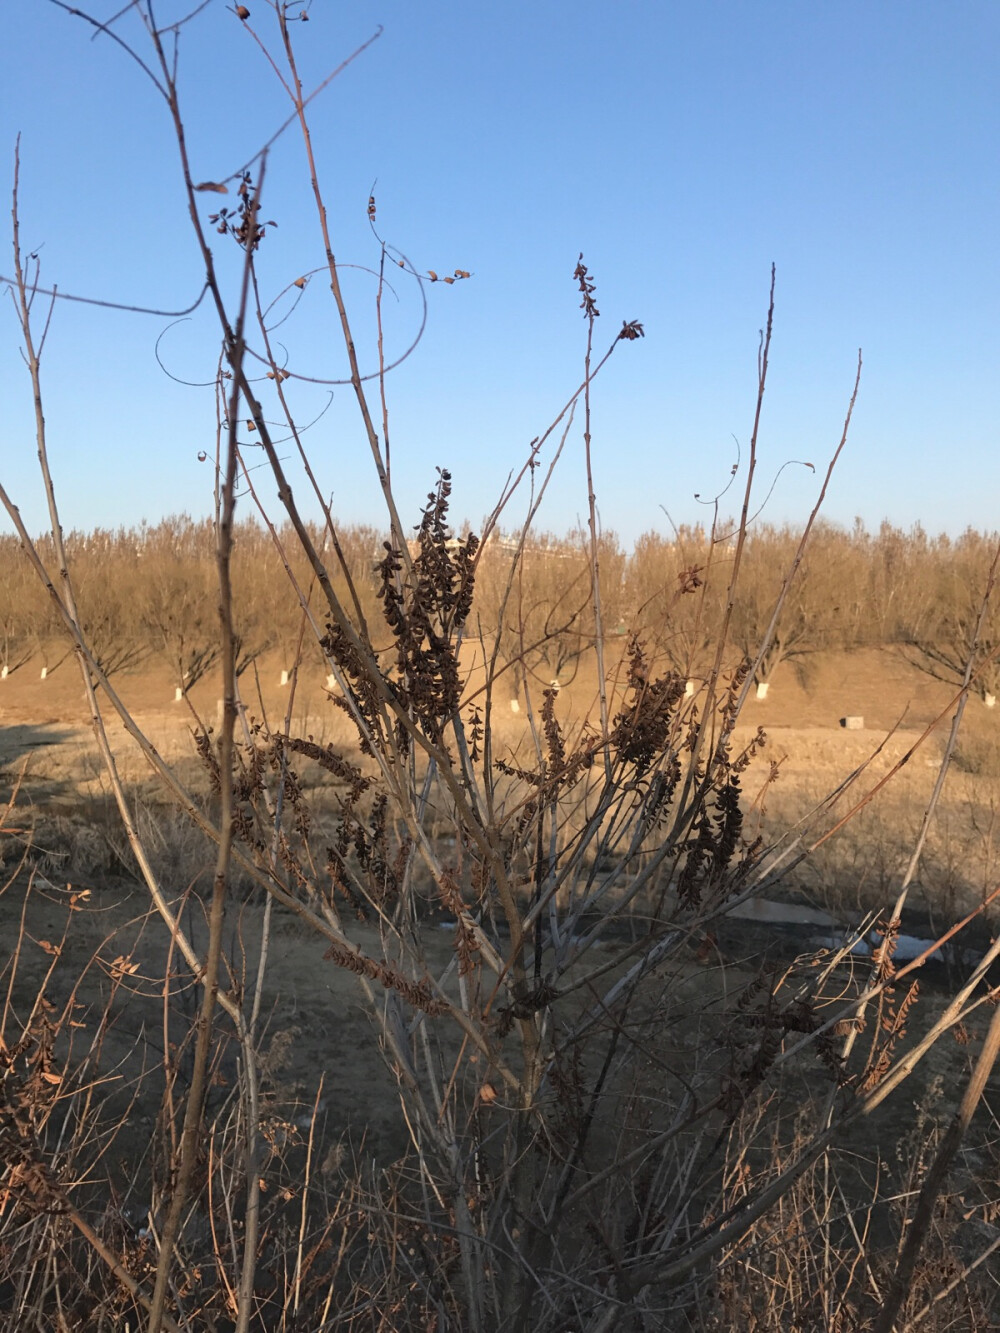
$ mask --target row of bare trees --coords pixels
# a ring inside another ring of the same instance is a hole
[[[989,571],[997,537],[969,529],[957,538],[930,536],[918,525],[905,532],[886,521],[873,533],[858,520],[851,530],[818,522],[785,599],[781,620],[755,673],[758,683],[767,681],[782,662],[820,651],[893,646],[904,652],[915,665],[951,683],[959,681],[974,643],[982,591]],[[729,537],[722,524],[713,535],[699,528],[679,531],[673,543],[649,533],[640,538],[627,565],[623,595],[628,614],[648,638],[658,641],[677,670],[697,671],[708,655],[724,606],[724,595],[729,579]],[[749,657],[769,629],[774,607],[801,537],[797,529],[760,523],[751,529],[743,556],[741,585],[733,607],[733,636]],[[988,616],[988,633],[978,639],[976,688],[983,695],[995,693],[998,677],[992,661],[999,617],[995,607]]]
[[[756,672],[758,684],[769,680],[782,662],[821,650],[895,646],[920,668],[952,684],[960,679],[972,645],[980,595],[996,538],[969,529],[957,538],[928,535],[919,525],[905,532],[885,521],[875,533],[858,521],[851,530],[819,523],[785,601],[782,622]],[[85,623],[105,672],[111,674],[154,657],[166,662],[181,688],[192,686],[215,662],[216,612],[214,537],[211,522],[175,516],[154,525],[70,534],[66,542],[75,564]],[[514,679],[569,682],[595,645],[589,537],[582,529],[562,536],[536,532],[528,544],[499,532],[478,555],[477,630],[491,639],[499,634],[501,658],[514,668]],[[612,532],[600,536],[600,598],[605,635],[637,630],[677,672],[695,676],[707,670],[725,605],[732,560],[732,528],[723,523],[715,529],[681,528],[671,537],[648,532],[628,552]],[[287,531],[278,545],[261,525],[249,520],[237,526],[234,549],[234,596],[241,612],[240,664],[244,667],[262,652],[293,639],[298,627],[282,593],[287,577],[281,552],[295,551]],[[11,674],[34,658],[48,674],[63,656],[52,607],[24,560],[15,537],[0,537],[0,668]],[[801,533],[791,527],[760,523],[749,532],[732,623],[734,640],[748,655],[764,635]],[[358,525],[337,528],[366,621],[374,616],[385,532]],[[1000,637],[997,611],[979,642],[978,693],[996,695],[1000,678],[993,659]],[[308,583],[305,565],[296,572]]]

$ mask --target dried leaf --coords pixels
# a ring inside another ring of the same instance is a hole
[[[131,956],[118,955],[111,965],[111,974],[114,980],[120,980],[126,976],[133,975],[138,971],[139,964],[131,961]]]

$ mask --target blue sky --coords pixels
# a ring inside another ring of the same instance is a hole
[[[642,531],[708,516],[697,500],[723,488],[753,420],[758,332],[765,318],[770,263],[778,265],[775,334],[760,442],[762,490],[787,459],[824,463],[839,439],[860,346],[865,362],[854,426],[825,511],[836,522],[922,524],[931,531],[998,527],[1000,370],[1000,9],[995,2],[908,3],[535,0],[488,6],[439,0],[312,0],[309,23],[294,26],[304,83],[313,86],[382,24],[382,36],[313,103],[313,133],[338,260],[362,266],[378,263],[365,208],[375,178],[379,229],[423,271],[471,270],[469,282],[428,285],[429,322],[421,346],[388,381],[394,473],[402,512],[414,521],[438,465],[454,472],[455,516],[477,522],[580,379],[586,332],[572,275],[581,250],[598,285],[597,347],[609,345],[624,318],[643,321],[646,339],[619,347],[593,391],[594,473],[602,522],[629,542]],[[0,58],[0,274],[11,274],[8,214],[15,136],[21,132],[21,239],[42,258],[42,280],[68,292],[171,310],[189,305],[202,284],[165,105],[121,50],[45,0],[7,8]],[[211,380],[219,339],[207,307],[185,323],[59,303],[43,363],[46,414],[65,527],[115,526],[211,509],[211,468],[196,456],[214,444],[212,391],[179,385],[159,368],[154,350],[180,379]],[[232,173],[286,117],[290,106],[249,33],[225,4],[212,0],[180,39],[181,91],[196,176],[214,180]],[[328,410],[306,436],[323,486],[343,520],[381,522],[378,491],[350,391],[297,384],[292,397],[302,421]],[[289,130],[271,152],[264,209],[279,224],[261,247],[261,278],[269,294],[323,261],[300,140]],[[0,306],[0,475],[35,531],[44,524],[27,379],[9,297]],[[345,374],[332,305],[319,276],[280,332],[292,369],[326,379]],[[586,516],[587,493],[579,417],[539,523],[561,533]],[[819,483],[804,467],[784,469],[764,515],[776,522],[803,520]],[[353,268],[343,275],[364,367],[374,369],[374,281]],[[385,300],[389,354],[413,336],[421,305],[412,281]],[[251,0],[251,25],[271,41],[276,27],[266,0]],[[237,279],[235,247],[219,237],[227,282]],[[150,53],[127,15],[115,28]],[[191,8],[159,0],[161,24]],[[203,195],[205,214],[226,201]],[[103,19],[121,5],[94,3]]]

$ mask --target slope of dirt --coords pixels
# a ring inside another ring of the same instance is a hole
[[[792,731],[816,732],[807,760],[822,758],[815,744],[826,745],[835,766],[894,729],[912,739],[942,715],[946,724],[955,690],[916,669],[896,651],[867,650],[856,653],[817,654],[785,663],[776,672],[766,700],[749,699],[742,721],[746,727],[764,726],[776,738]],[[8,770],[28,757],[29,771],[39,775],[75,773],[85,779],[84,755],[94,750],[86,702],[75,663],[70,658],[42,682],[32,662],[0,682],[0,766]],[[190,690],[190,702],[175,702],[172,679],[165,667],[151,665],[113,678],[112,683],[128,708],[167,757],[189,752],[196,719],[211,727],[217,721],[220,691],[217,680],[209,676]],[[290,704],[294,728],[319,730],[335,744],[351,744],[351,730],[340,712],[330,704],[325,671],[318,662],[304,665],[294,687],[281,685],[282,661],[274,655],[260,660],[240,681],[248,712],[279,726]],[[559,714],[567,723],[581,722],[597,702],[593,672],[584,669],[560,691]],[[494,724],[514,742],[528,727],[528,710],[512,711],[505,677],[494,693]],[[970,700],[966,727],[1000,737],[1000,710],[987,710],[978,699]],[[863,732],[848,732],[839,724],[846,717],[862,718]],[[111,733],[120,739],[124,734],[110,706],[106,710]],[[535,682],[536,706],[547,682]],[[477,647],[469,651],[470,666],[480,654]]]

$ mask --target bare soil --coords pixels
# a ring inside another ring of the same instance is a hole
[[[17,974],[10,991],[17,1015],[23,1019],[44,983],[51,1002],[78,1004],[78,1022],[93,1022],[113,992],[106,1048],[107,1066],[121,1071],[122,1097],[129,1095],[131,1062],[140,1048],[146,1065],[155,1065],[184,1014],[195,1009],[195,986],[178,974],[165,1018],[163,978],[169,971],[169,944],[142,888],[96,851],[91,868],[58,874],[58,859],[28,887],[26,875],[16,876],[0,898],[0,981],[6,989],[17,944]],[[767,833],[865,763],[867,788],[920,743],[901,773],[894,800],[917,819],[930,791],[944,745],[953,691],[889,652],[811,657],[779,668],[766,701],[749,700],[742,733],[748,738],[760,724],[769,734],[763,762],[750,770],[744,789]],[[324,948],[288,913],[275,909],[262,1011],[267,1023],[265,1040],[287,1050],[283,1067],[275,1070],[285,1104],[295,1110],[302,1130],[318,1097],[326,1137],[348,1136],[364,1153],[383,1160],[403,1152],[395,1079],[383,1058],[354,978],[323,957]],[[0,801],[6,801],[19,778],[22,787],[9,825],[33,827],[41,844],[59,817],[80,824],[106,789],[75,663],[69,659],[43,683],[31,664],[0,683]],[[113,680],[136,720],[163,755],[198,782],[192,735],[198,720],[214,725],[219,688],[209,679],[191,691],[191,705],[175,703],[168,671],[154,666]],[[281,661],[267,658],[241,681],[249,713],[278,725],[290,706],[294,730],[346,747],[351,745],[350,725],[330,702],[321,665],[304,668],[294,688],[280,686]],[[264,907],[253,901],[232,904],[227,945],[229,968],[245,988],[253,987]],[[752,937],[744,923],[715,940],[731,967],[727,984],[738,986],[771,936]],[[122,1148],[126,1155],[145,1151],[154,1128],[157,1099],[144,1097],[132,1107]],[[494,700],[497,728],[513,752],[528,741],[529,718],[505,697]],[[112,714],[108,725],[126,780],[140,785],[148,775],[145,760]],[[582,674],[560,694],[559,713],[569,722],[582,720],[594,705],[594,686]],[[966,723],[970,732],[995,740],[1000,719],[973,698]],[[956,1045],[935,1056],[935,1072],[947,1081],[959,1077],[967,1056]],[[193,893],[183,911],[196,943],[206,935],[199,898]],[[444,968],[451,955],[451,933],[441,931],[439,956],[427,958],[432,969]],[[18,858],[19,837],[0,842],[9,875]],[[218,1097],[235,1074],[232,1059],[218,1069]],[[379,955],[378,938],[357,927],[358,943]],[[845,716],[863,716],[864,728],[850,731],[839,724]],[[779,782],[765,788],[769,759],[779,764]],[[170,896],[180,905],[189,884],[177,880]],[[82,890],[90,894],[69,911],[70,894]],[[922,741],[923,732],[940,716],[944,724]],[[137,969],[123,976],[116,958]],[[50,977],[55,947],[62,955]]]
[[[891,733],[874,771],[898,761],[937,720],[938,727],[921,745],[914,767],[935,768],[943,747],[955,689],[917,670],[896,651],[866,650],[856,653],[817,654],[786,662],[778,669],[766,700],[749,699],[742,721],[745,735],[763,725],[771,741],[767,756],[782,761],[781,782],[792,788],[803,779],[832,785],[869,758]],[[0,769],[9,788],[10,776],[26,764],[26,789],[33,799],[72,803],[98,776],[99,763],[75,661],[67,659],[43,681],[33,660],[0,683]],[[188,701],[174,702],[174,686],[168,669],[155,663],[113,678],[112,684],[136,720],[164,756],[171,760],[193,756],[192,733],[197,725],[215,726],[220,705],[219,682],[210,676],[192,686]],[[353,744],[350,724],[332,704],[321,664],[306,662],[292,686],[280,686],[282,660],[274,656],[260,659],[240,680],[248,712],[278,727],[290,708],[293,729],[346,748]],[[583,721],[595,707],[596,694],[593,673],[583,668],[560,692],[559,716],[568,727]],[[505,742],[515,749],[525,742],[530,720],[523,706],[514,714],[508,694],[501,684],[493,695],[493,721]],[[109,729],[126,776],[144,776],[147,767],[110,707],[105,710]],[[964,733],[1000,742],[1000,709],[989,710],[977,699],[969,700]],[[864,719],[861,730],[847,730],[840,722],[847,717]],[[538,681],[537,703],[546,681]]]

